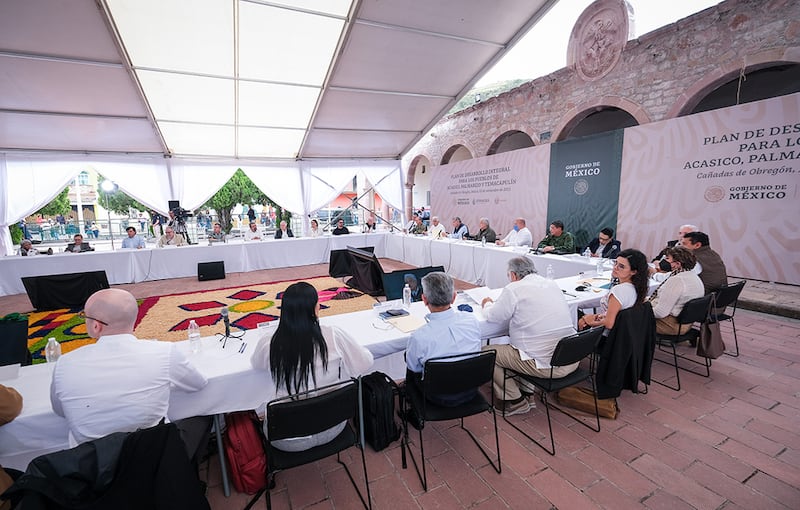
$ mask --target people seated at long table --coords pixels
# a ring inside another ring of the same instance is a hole
[[[34,256],[39,255],[38,250],[33,247],[31,240],[27,239],[21,240],[19,251],[18,249],[17,255],[22,256]]]
[[[86,302],[84,316],[88,335],[98,341],[67,353],[58,359],[53,370],[50,394],[53,411],[66,419],[71,443],[78,444],[103,437],[114,432],[129,432],[156,425],[167,415],[171,388],[178,388],[187,391],[197,391],[206,386],[207,380],[172,342],[140,341],[133,333],[138,313],[137,301],[129,292],[119,289],[104,289],[93,294]],[[210,417],[195,417],[176,422],[190,459],[194,458],[200,447],[206,445],[211,423]]]
[[[654,263],[659,270],[667,273],[671,271],[670,264],[664,260],[668,249],[680,244],[685,234],[700,230],[697,226],[689,224],[679,226],[677,239],[668,241],[663,249],[650,261]]]
[[[532,235],[529,229],[527,228],[525,219],[521,217],[515,219],[513,229],[501,240],[497,240],[496,244],[500,246],[521,246],[530,247],[532,242]]]
[[[244,237],[245,241],[258,241],[262,240],[262,234],[259,232],[257,224],[254,221],[249,224],[248,230],[244,232]]]
[[[320,326],[318,318],[320,308],[317,290],[307,282],[298,282],[289,286],[283,294],[281,305],[281,319],[272,337],[265,336],[260,339],[250,361],[255,369],[269,370],[275,384],[276,398],[300,393],[357,376],[367,371],[373,365],[373,354],[338,327]],[[306,450],[329,442],[338,436],[345,426],[343,422],[319,434],[271,441],[272,446],[281,450],[293,452]],[[266,412],[266,402],[257,412],[263,418]],[[266,420],[263,428],[265,436],[269,439]],[[251,391],[260,391],[257,387]]]
[[[221,224],[218,222],[214,222],[212,233],[208,235],[208,240],[209,244],[214,243],[223,243],[227,241],[227,236],[222,230]]]
[[[135,227],[129,225],[126,229],[127,236],[122,241],[122,249],[142,249],[146,247],[146,243],[142,237],[138,236]]]
[[[695,255],[698,269],[696,272],[703,283],[705,294],[719,290],[722,286],[727,285],[728,278],[725,265],[720,255],[715,251],[710,248],[709,236],[703,232],[696,231],[685,234],[681,241],[681,246],[690,250]]]
[[[496,349],[496,364],[493,376],[493,389],[499,410],[511,415],[527,413],[533,407],[514,379],[505,380],[504,368],[538,377],[550,377],[550,360],[560,338],[576,333],[570,311],[561,289],[556,282],[538,275],[533,261],[525,257],[514,257],[508,261],[508,275],[510,282],[503,290],[495,303],[489,296],[481,302],[485,319],[489,322],[508,322],[509,345],[484,345],[484,349]],[[553,369],[553,377],[564,377],[577,369],[578,363]]]
[[[556,253],[575,253],[574,237],[571,233],[564,230],[564,223],[560,220],[554,220],[549,226],[549,233],[541,240],[537,246],[538,250],[545,253],[555,252]]]
[[[457,216],[452,219],[453,231],[449,236],[450,238],[455,239],[463,239],[469,236],[469,233],[467,225],[463,223],[460,217]]]
[[[281,221],[279,225],[279,229],[276,230],[274,236],[275,239],[291,238],[294,237],[294,233],[292,231],[288,226],[286,221]]]
[[[448,236],[447,232],[444,226],[440,222],[438,216],[433,216],[431,219],[431,224],[428,230],[428,235],[434,239],[445,238]]]
[[[350,233],[349,229],[344,225],[344,220],[340,218],[337,222],[337,224],[336,228],[332,231],[332,235],[345,235]]]

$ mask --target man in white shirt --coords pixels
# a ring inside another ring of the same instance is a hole
[[[25,239],[20,243],[20,247],[18,251],[18,255],[23,256],[34,256],[39,255],[38,250],[34,248],[31,241],[27,239]]]
[[[261,240],[261,235],[255,222],[251,222],[249,225],[249,229],[244,233],[244,237],[246,241]]]
[[[514,379],[505,380],[505,395],[503,394],[504,368],[539,377],[550,377],[550,360],[557,343],[561,338],[575,333],[569,307],[557,282],[539,276],[532,261],[524,257],[515,257],[508,261],[508,274],[510,282],[503,290],[496,303],[489,296],[482,301],[483,313],[488,322],[499,323],[508,322],[509,345],[490,345],[483,347],[496,350],[496,362],[493,379],[493,388],[501,410],[507,415],[521,414],[529,411],[532,407]],[[568,375],[578,367],[578,363],[553,369],[553,376],[558,378]]]
[[[513,230],[510,231],[504,239],[496,241],[496,244],[500,246],[523,246],[530,247],[532,242],[532,235],[530,231],[526,226],[526,220],[522,217],[515,219]]]
[[[72,440],[81,443],[103,437],[114,432],[130,432],[155,425],[167,415],[171,388],[177,388],[186,391],[196,391],[204,388],[208,381],[188,360],[175,343],[140,340],[133,335],[138,309],[137,301],[129,292],[119,289],[105,289],[94,293],[87,301],[84,310],[87,333],[98,341],[94,344],[85,345],[60,357],[53,370],[50,392],[52,407],[55,413],[66,418]],[[210,417],[196,417],[176,422],[191,458],[210,429]]]
[[[431,225],[428,231],[428,235],[435,239],[447,237],[447,233],[444,227],[440,222],[438,216],[433,216],[431,220]]]

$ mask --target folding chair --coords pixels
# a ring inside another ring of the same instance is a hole
[[[672,386],[664,382],[653,379],[652,381],[676,391],[681,390],[680,375],[680,369],[704,377],[710,377],[711,359],[703,358],[703,362],[678,354],[676,347],[678,343],[696,338],[696,332],[690,331],[685,334],[665,335],[657,334],[658,351],[669,352],[665,347],[671,348],[673,363],[654,356],[654,360],[675,367],[677,386]],[[679,325],[684,325],[698,323],[703,323],[710,320],[711,308],[715,294],[711,293],[705,296],[687,301],[677,319]],[[704,367],[705,373],[699,372],[680,366],[678,360],[679,358]]]
[[[711,316],[712,320],[717,322],[725,320],[732,322],[735,346],[735,352],[727,352],[723,353],[733,357],[739,357],[739,351],[738,340],[735,325],[734,316],[736,312],[738,303],[738,299],[747,281],[743,280],[734,284],[723,286],[715,292],[716,309],[712,310]],[[730,314],[727,313],[727,308],[732,305],[733,308]]]
[[[363,432],[361,424],[360,391],[358,380],[350,380],[321,387],[296,395],[279,398],[271,401],[267,405],[267,436],[265,447],[267,456],[266,487],[257,493],[244,509],[249,510],[265,492],[267,508],[271,509],[270,489],[274,487],[274,478],[277,473],[284,470],[313,462],[335,454],[339,463],[343,466],[365,508],[371,509],[371,497],[363,446]],[[290,452],[273,447],[271,441],[313,435],[329,429],[343,422],[347,423],[339,435],[329,442],[304,451]],[[360,450],[367,496],[365,500],[348,467],[340,458],[340,452],[357,445]],[[353,428],[354,423],[359,425],[359,434]]]
[[[504,411],[503,418],[506,422],[551,455],[555,455],[555,446],[550,411],[551,407],[570,417],[579,423],[596,432],[600,432],[600,418],[597,406],[597,394],[592,371],[579,367],[573,372],[561,378],[552,378],[553,367],[567,366],[579,362],[593,354],[604,330],[601,326],[559,339],[551,359],[550,377],[543,378],[517,372],[510,369],[504,368],[504,378],[503,391],[505,395],[505,381],[510,378],[520,379],[534,386],[541,391],[541,400],[545,408],[548,423],[550,440],[550,449],[534,438],[516,424],[509,420]],[[548,402],[547,394],[581,383],[589,379],[594,396],[596,427],[563,409]]]
[[[459,419],[461,428],[466,431],[497,473],[501,472],[499,439],[493,394],[490,403],[479,393],[478,388],[492,380],[496,354],[494,350],[483,351],[460,355],[432,358],[425,363],[421,388],[407,382],[405,396],[402,400],[403,404],[403,437],[401,443],[403,457],[407,449],[425,491],[427,491],[427,477],[424,453],[423,431],[425,422]],[[494,421],[494,429],[497,454],[496,464],[470,430],[464,426],[464,418],[487,411],[490,412]],[[410,447],[407,416],[410,410],[416,413],[420,423],[419,432],[419,444],[422,468],[422,472]],[[428,395],[449,395],[462,393],[475,389],[475,396],[467,402],[452,407],[439,405],[428,400]]]

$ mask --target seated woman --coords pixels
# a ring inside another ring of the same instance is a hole
[[[703,284],[698,275],[692,271],[696,264],[696,259],[693,252],[683,247],[679,246],[667,249],[665,260],[670,263],[672,270],[670,274],[651,296],[650,300],[656,320],[656,333],[666,335],[685,334],[691,328],[691,324],[679,325],[677,319],[687,301],[704,296],[704,289]]]
[[[278,327],[271,339],[266,337],[260,339],[251,360],[252,365],[258,369],[270,370],[276,389],[276,398],[289,395],[293,395],[357,376],[370,368],[373,362],[372,354],[339,328],[320,325],[318,320],[319,306],[317,290],[307,282],[299,282],[289,286],[283,294],[281,306],[281,317]],[[271,446],[286,451],[303,451],[328,442],[337,437],[347,424],[343,423],[315,435],[273,441]],[[263,432],[267,434],[266,421]]]
[[[319,228],[318,222],[316,219],[312,219],[310,223],[310,227],[309,236],[312,237],[318,237],[323,234]]]
[[[601,307],[604,312],[599,314],[586,314],[578,320],[578,329],[582,330],[588,327],[603,326],[608,330],[613,329],[618,313],[622,310],[630,308],[644,302],[647,296],[648,282],[648,266],[646,256],[640,251],[633,249],[627,249],[619,252],[612,273],[612,279],[617,279],[619,283],[613,286],[609,292],[601,301]]]

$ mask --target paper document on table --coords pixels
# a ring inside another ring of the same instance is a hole
[[[465,290],[464,293],[468,295],[475,302],[480,305],[484,298],[489,297],[494,301],[496,301],[500,295],[503,289],[502,288],[496,289],[491,289],[487,287],[479,287],[471,289]]]
[[[426,324],[425,318],[414,315],[408,315],[389,319],[385,321],[391,324],[399,330],[405,333],[409,333],[414,331],[420,327]]]

